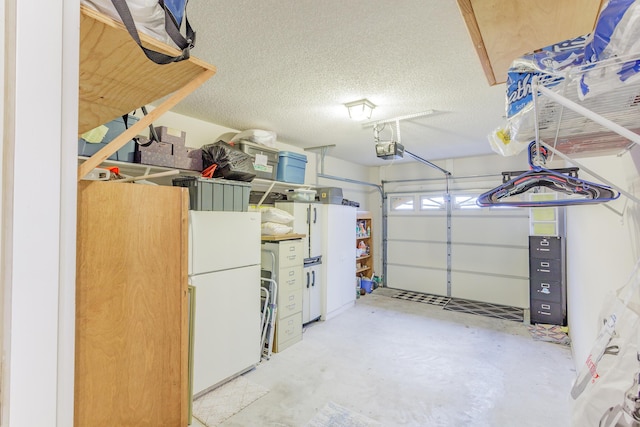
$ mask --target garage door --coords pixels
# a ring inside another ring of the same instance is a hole
[[[392,288],[475,300],[524,308],[528,307],[528,242],[529,228],[528,209],[518,208],[479,208],[475,203],[475,197],[481,191],[451,191],[451,207],[447,210],[446,195],[442,192],[387,193],[388,224],[387,229],[387,286]]]

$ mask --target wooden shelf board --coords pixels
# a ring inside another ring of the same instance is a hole
[[[507,71],[513,60],[527,53],[546,46],[589,33],[593,30],[598,13],[603,3],[603,0],[573,0],[562,2],[554,0],[540,0],[536,2],[517,0],[506,2],[499,0],[456,0],[490,86],[506,81]]]
[[[359,269],[356,270],[356,273],[364,272],[365,271],[370,270],[370,267],[366,266],[368,267],[363,267]]]
[[[301,239],[307,236],[304,234],[289,233],[291,234],[277,235],[262,235],[261,238],[262,241],[279,241],[288,240]]]
[[[357,257],[356,260],[357,261],[365,259],[370,258],[370,255],[364,255],[366,256]]]
[[[358,236],[355,238],[360,239],[367,239],[371,238],[370,234],[369,236]]]
[[[205,71],[215,72],[215,67],[194,57],[184,61],[163,65],[156,64],[148,59],[121,23],[85,6],[81,6],[80,36],[79,112],[78,135],[174,92],[183,87]],[[144,34],[139,34],[143,44],[150,48],[176,56],[180,51]]]

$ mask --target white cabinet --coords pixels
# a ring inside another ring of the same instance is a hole
[[[322,274],[324,279],[322,316],[323,320],[329,319],[354,305],[356,296],[355,289],[355,267],[356,249],[353,243],[356,238],[356,208],[349,206],[328,204],[322,205],[323,242],[324,251],[322,265]]]
[[[321,204],[315,203],[291,202],[279,202],[275,204],[276,207],[290,213],[294,216],[293,227],[293,233],[304,234],[303,245],[303,250],[304,258],[314,258],[322,255],[322,216],[323,210]]]
[[[305,264],[303,271],[304,285],[302,297],[303,307],[302,318],[304,324],[314,321],[320,318],[322,313],[322,266],[319,261],[315,263]]]
[[[271,277],[278,283],[277,296],[277,310],[273,348],[273,352],[279,352],[296,343],[302,339],[303,283],[303,243],[301,239],[267,242],[262,244],[261,266],[262,270],[271,271]]]

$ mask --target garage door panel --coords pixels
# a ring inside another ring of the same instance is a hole
[[[388,235],[394,239],[427,240],[437,240],[446,241],[446,218],[435,216],[388,216]]]
[[[444,295],[449,291],[451,296],[499,304],[521,307],[528,307],[528,255],[529,211],[521,209],[468,209],[461,205],[453,205],[449,233],[446,213],[443,209],[438,211],[390,212],[387,218],[387,285],[394,288]],[[414,200],[420,200],[423,195],[435,200],[438,196],[428,193],[415,192]],[[451,256],[447,256],[447,240],[450,236]],[[451,273],[450,286],[447,290],[447,268]],[[457,200],[455,192],[452,199]]]
[[[452,274],[452,282],[456,284],[452,289],[452,296],[471,300],[491,302],[497,304],[525,308],[529,308],[529,284],[527,278],[519,279],[482,275],[463,273],[454,271]]]
[[[389,264],[399,264],[422,267],[432,267],[441,268],[443,263],[446,264],[446,243],[438,244],[419,242],[415,242],[399,241],[401,242],[390,241],[388,244],[388,253],[387,258]]]
[[[446,271],[409,267],[389,265],[388,270],[389,277],[391,278],[387,286],[391,288],[406,290],[414,292],[426,293],[446,296],[447,291],[446,280]]]
[[[503,275],[528,276],[528,248],[505,248],[496,246],[468,245],[457,244],[453,243],[452,248],[453,270],[477,271],[483,273],[498,273]]]
[[[528,219],[519,217],[482,218],[474,217],[456,217],[452,219],[452,242],[462,242],[488,244],[515,245],[522,245],[526,246],[528,243],[526,232],[520,232],[523,230],[528,230]]]

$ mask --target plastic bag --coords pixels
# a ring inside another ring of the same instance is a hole
[[[630,412],[637,410],[635,401],[630,402],[628,394],[634,388],[638,387],[637,380],[640,373],[640,363],[638,359],[640,318],[640,278],[637,264],[632,276],[625,286],[619,290],[604,303],[600,318],[603,319],[602,328],[582,368],[579,372],[570,394],[575,400],[572,410],[572,426],[636,426],[630,422]],[[620,421],[625,419],[627,423]]]
[[[600,13],[594,30],[585,47],[585,66],[616,57],[623,58],[629,55],[640,55],[640,1],[635,0],[608,0]],[[578,97],[582,99],[617,88],[630,81],[634,81],[640,77],[640,60],[632,60],[627,62],[621,61],[613,66],[601,67],[588,71],[582,75],[578,87]]]
[[[290,223],[294,220],[294,216],[287,212],[283,210],[273,207],[263,207],[260,209],[261,215],[261,222],[271,222],[285,225]]]
[[[262,222],[261,225],[261,235],[282,235],[290,233],[293,229],[292,227],[282,224],[271,222]]]
[[[252,129],[243,131],[235,135],[229,142],[232,144],[239,141],[243,140],[255,143],[261,144],[268,147],[275,148],[276,144],[276,133],[271,131],[262,130],[256,129]]]
[[[165,29],[165,12],[157,0],[152,1],[148,0],[129,0],[127,2],[132,16],[137,26],[138,30],[157,39],[164,43],[176,46],[168,35]],[[118,21],[122,21],[111,0],[82,0],[81,4],[85,5],[106,15]]]
[[[506,108],[507,125],[502,129],[497,129],[488,136],[492,149],[498,153],[507,156],[514,155],[525,149],[531,140],[535,139],[535,117],[533,109],[532,83],[534,78],[537,78],[539,83],[549,88],[559,85],[564,79],[557,75],[564,69],[582,63],[584,59],[584,47],[588,37],[585,35],[551,45],[527,54],[513,61],[507,73]]]
[[[206,169],[215,163],[217,166],[213,175],[214,179],[215,177],[233,180],[250,182],[256,177],[252,157],[240,150],[235,148],[223,141],[216,141],[218,142],[202,146],[202,152],[203,168]]]

